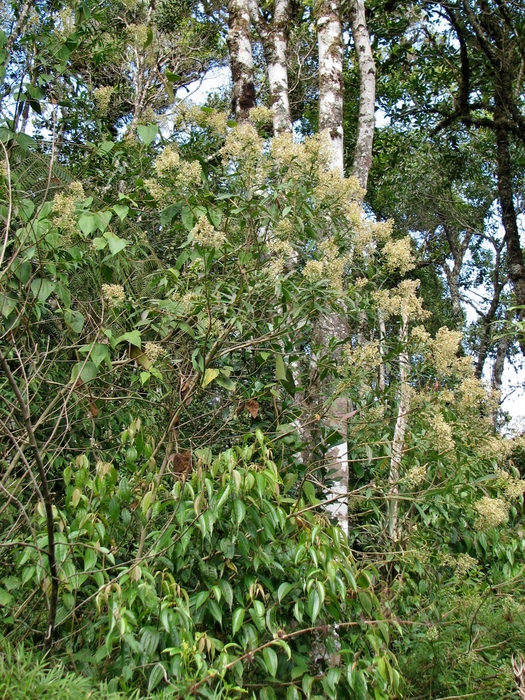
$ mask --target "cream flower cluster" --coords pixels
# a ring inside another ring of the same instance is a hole
[[[126,299],[125,292],[121,284],[102,284],[102,295],[105,301],[107,301],[110,308],[115,308],[122,304]]]
[[[103,116],[107,115],[110,102],[115,89],[113,86],[101,86],[93,90],[93,94],[94,98],[97,108],[98,112]]]
[[[76,225],[77,221],[76,212],[76,202],[85,198],[84,190],[82,184],[77,181],[71,182],[66,193],[57,193],[53,200],[52,210],[55,222],[59,228],[68,233],[72,233],[77,231]]]
[[[202,215],[199,219],[191,231],[191,235],[194,243],[204,247],[219,248],[225,243],[226,239],[225,233],[221,231],[217,231],[209,221],[206,215]]]
[[[478,514],[475,523],[475,529],[483,531],[500,525],[508,520],[508,505],[504,500],[492,498],[485,496],[475,503],[474,507]]]
[[[422,304],[422,299],[417,294],[420,282],[419,280],[403,280],[397,287],[391,290],[381,290],[372,294],[379,309],[387,315],[399,315],[408,321],[415,320],[421,320],[429,316],[429,312],[423,309]]]
[[[521,497],[525,491],[525,480],[516,478],[507,471],[502,469],[496,469],[497,479],[497,484],[508,499],[513,500]]]
[[[387,269],[392,272],[398,271],[402,276],[415,267],[415,260],[412,251],[412,243],[409,235],[400,239],[387,241],[383,249],[383,254],[385,257]]]
[[[160,344],[152,342],[146,342],[144,346],[144,352],[149,359],[154,362],[161,357],[165,355],[165,350]]]
[[[409,489],[413,489],[423,484],[426,480],[427,471],[425,466],[419,465],[411,468],[407,471],[403,478],[404,483]]]
[[[305,278],[311,282],[326,281],[329,287],[334,290],[340,292],[343,288],[343,274],[348,261],[348,258],[339,254],[338,248],[332,240],[328,239],[319,244],[319,251],[322,257],[318,260],[311,260],[307,262],[303,269],[302,273]]]
[[[440,412],[435,412],[430,419],[430,426],[434,434],[434,448],[440,453],[444,453],[453,450],[455,447],[455,442],[453,437],[452,428],[445,420],[443,416]]]
[[[169,178],[169,184],[164,185],[157,179],[152,178],[144,181],[154,199],[159,202],[164,203],[170,199],[173,183],[177,188],[187,189],[196,184],[200,183],[202,178],[202,169],[199,161],[186,161],[181,159],[176,147],[170,145],[163,150],[156,159],[154,165],[155,171],[157,175],[161,180]]]

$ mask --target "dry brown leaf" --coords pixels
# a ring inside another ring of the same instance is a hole
[[[181,453],[172,453],[169,458],[170,463],[172,471],[175,477],[179,478],[189,472],[191,468],[191,451],[186,451]]]

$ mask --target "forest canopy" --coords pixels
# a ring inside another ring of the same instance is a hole
[[[525,158],[525,9],[513,0],[401,1],[363,0],[11,0],[0,7],[0,212],[2,231],[0,257],[0,692],[4,698],[81,698],[337,699],[362,700],[525,697],[524,440],[503,409],[506,369],[521,366],[525,345],[525,270],[522,250]],[[191,89],[214,70],[228,78],[200,104],[191,101]]]

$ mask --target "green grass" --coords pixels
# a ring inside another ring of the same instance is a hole
[[[47,662],[38,657],[32,652],[21,646],[15,648],[9,645],[2,645],[0,652],[0,700],[123,700],[124,695],[110,692],[102,686],[95,687],[89,679],[68,671],[63,665],[52,661]]]

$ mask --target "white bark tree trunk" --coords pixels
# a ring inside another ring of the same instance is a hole
[[[343,47],[342,26],[340,14],[340,0],[320,0],[317,5],[316,15],[319,61],[319,131],[328,135],[331,151],[329,167],[344,176],[343,141]],[[336,429],[342,437],[341,443],[327,451],[327,468],[334,476],[333,496],[340,496],[339,500],[328,508],[336,516],[342,529],[348,534],[348,501],[347,497],[349,484],[347,426],[348,402],[347,397],[337,397],[332,402],[327,414],[327,421],[330,427]],[[348,336],[348,327],[346,319],[337,313],[332,313],[318,320],[315,332],[316,340],[323,348],[328,348],[331,340],[344,341]],[[326,399],[333,390],[333,384],[328,383],[319,389]]]
[[[331,168],[344,175],[343,142],[343,49],[342,26],[340,15],[340,0],[321,0],[318,5],[316,14],[319,58],[319,131],[328,133],[332,151]]]
[[[410,394],[408,381],[409,367],[409,355],[403,348],[399,355],[399,377],[400,385],[398,410],[391,451],[392,453],[389,474],[388,528],[390,537],[394,542],[398,541],[400,536],[398,512],[398,502],[400,471],[406,431],[410,406]],[[403,317],[400,333],[400,342],[404,349],[408,343],[408,319]]]
[[[338,431],[342,438],[341,442],[327,451],[326,456],[326,466],[334,482],[329,495],[330,501],[338,496],[338,500],[328,505],[328,509],[337,519],[344,532],[348,535],[348,505],[349,475],[348,432],[347,424],[349,409],[349,403],[347,397],[342,396],[332,399],[330,395],[334,388],[334,381],[330,381],[321,386],[313,387],[313,394],[320,392],[324,400],[317,402],[321,404],[329,404],[325,421],[331,429]],[[337,313],[332,313],[317,320],[314,335],[314,341],[326,351],[331,339],[343,340],[349,336],[349,329],[346,319]],[[336,360],[339,360],[339,353],[336,353]]]
[[[357,57],[360,81],[359,112],[357,134],[357,139],[352,170],[352,175],[356,177],[362,188],[366,190],[368,177],[372,162],[372,151],[375,123],[375,117],[376,68],[373,58],[365,16],[364,0],[353,0],[350,14],[351,28]]]
[[[240,122],[249,120],[249,112],[256,104],[252,48],[251,44],[250,21],[249,0],[228,0],[228,11],[229,15],[228,22],[229,27],[227,41],[230,58],[233,86],[233,110],[236,120]]]
[[[250,0],[250,13],[253,23],[257,29],[262,44],[267,66],[270,96],[271,109],[273,113],[273,130],[275,136],[285,132],[292,133],[292,126],[289,99],[287,60],[288,38],[291,19],[291,0],[275,0],[272,21],[268,22],[260,13],[257,0]]]

